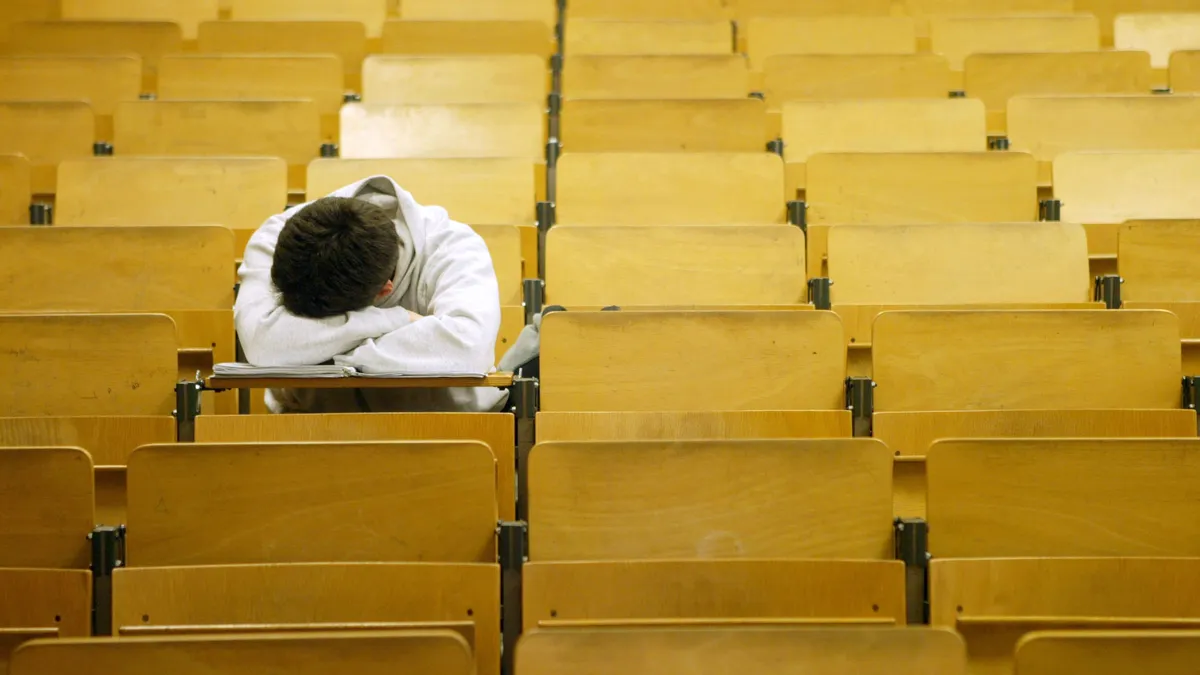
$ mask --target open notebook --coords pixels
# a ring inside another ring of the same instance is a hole
[[[219,363],[214,366],[214,375],[218,377],[267,378],[340,378],[351,377],[389,379],[433,379],[456,378],[483,378],[487,373],[438,373],[434,374],[424,373],[420,374],[398,373],[366,373],[349,366],[339,366],[330,364],[301,366],[256,366],[244,363]]]

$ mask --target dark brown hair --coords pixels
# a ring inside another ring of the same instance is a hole
[[[324,318],[368,307],[395,273],[399,257],[399,239],[393,222],[381,208],[367,202],[350,198],[326,197],[313,202],[296,213],[287,221],[278,238],[271,271],[272,282],[280,293],[283,306],[294,315],[313,318]]]

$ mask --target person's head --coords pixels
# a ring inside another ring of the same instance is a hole
[[[272,282],[280,293],[283,306],[292,314],[313,318],[323,318],[365,308],[393,291],[393,278],[398,263],[400,242],[394,224],[385,211],[371,203],[349,198],[327,197],[313,202],[296,213],[287,221],[278,238],[271,271]]]

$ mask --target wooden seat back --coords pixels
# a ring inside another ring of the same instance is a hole
[[[661,225],[780,224],[785,222],[785,204],[782,198],[783,164],[779,157],[769,153],[568,153],[559,158],[557,180],[557,222],[566,225]]]
[[[559,136],[564,146],[575,152],[756,152],[761,150],[768,135],[765,102],[748,98],[741,100],[569,100],[563,102]]]
[[[839,438],[852,436],[849,412],[829,411],[707,411],[577,412],[537,413],[537,441],[567,441],[584,440],[607,441],[630,440],[701,440],[724,439],[811,438]]]
[[[29,207],[32,201],[31,164],[25,156],[20,154],[0,154],[0,225],[23,225],[30,222]]]
[[[0,103],[0,154],[23,154],[31,163],[31,183],[34,194],[50,194],[54,192],[58,164],[64,160],[91,157],[95,140],[95,114],[89,105],[82,101],[14,101]]]
[[[500,20],[496,21],[446,20],[401,20],[388,20],[384,25],[381,43],[381,54],[415,54],[441,55],[450,54],[531,54],[548,59],[555,49],[552,27],[541,20]]]
[[[341,156],[354,159],[397,158],[519,158],[540,161],[544,158],[544,112],[541,104],[480,104],[396,106],[353,103],[344,105],[341,112]]]
[[[1172,53],[1170,61],[1169,74],[1169,84],[1172,91],[1179,93],[1200,93],[1200,50],[1186,50]]]
[[[331,3],[319,0],[229,0],[230,19],[253,21],[321,21],[358,22],[365,26],[367,38],[379,38],[388,12],[388,0],[350,0]]]
[[[1055,196],[1063,203],[1062,218],[1092,224],[1114,224],[1133,219],[1158,218],[1187,218],[1200,216],[1200,202],[1193,191],[1179,189],[1184,185],[1189,185],[1200,173],[1200,151],[1131,151],[1067,153],[1059,156],[1054,163]]]
[[[142,69],[140,57],[132,56],[11,56],[0,58],[0,100],[51,101],[88,101],[95,115],[97,139],[112,139],[112,116],[119,101],[137,101],[142,88]]]
[[[1187,672],[1200,658],[1200,631],[1060,631],[1034,633],[1023,638],[1016,651],[1016,674],[1021,675],[1047,675],[1066,672],[1137,672],[1149,675],[1169,675]]]
[[[1124,280],[1122,298],[1135,302],[1200,302],[1200,273],[1194,263],[1200,253],[1200,220],[1179,220],[1175,221],[1144,221],[1128,222],[1120,227],[1118,255],[1121,276]]]
[[[18,24],[9,37],[7,48],[11,54],[73,55],[94,56],[101,55],[116,56],[139,55],[142,63],[142,91],[153,91],[156,84],[158,63],[163,55],[177,53],[183,51],[183,38],[180,26],[175,23],[160,21],[115,21],[111,20],[89,21],[65,21],[31,21]]]
[[[574,55],[711,55],[730,54],[733,50],[733,36],[732,25],[728,20],[716,19],[701,21],[600,20],[584,18],[569,18],[565,30],[565,51]]]
[[[1114,44],[1117,49],[1149,52],[1153,68],[1164,69],[1169,66],[1173,52],[1200,48],[1200,13],[1195,12],[1199,7],[1192,7],[1192,13],[1139,13],[1123,14],[1115,17],[1113,25]]]
[[[844,16],[886,16],[891,14],[892,3],[888,0],[731,0],[727,4],[733,8],[734,15],[739,21],[750,18],[759,17]]]
[[[160,64],[158,92],[160,100],[227,100],[308,99],[314,102],[320,115],[338,115],[345,90],[343,68],[339,58],[333,55],[203,55],[189,54],[166,56]]]
[[[570,17],[593,20],[648,21],[708,21],[728,18],[725,5],[721,0],[664,0],[653,3],[645,3],[634,0],[578,0],[571,8]]]
[[[917,19],[917,30],[920,37],[928,37],[930,30],[930,21],[933,17],[958,15],[963,16],[996,14],[1003,15],[1054,14],[1068,14],[1074,11],[1073,0],[902,0],[901,4],[904,13]]]
[[[939,16],[930,20],[931,51],[946,57],[954,70],[963,70],[965,58],[973,54],[1002,52],[1008,53],[1098,52],[1101,48],[1099,23],[1095,17],[1087,14]]]
[[[532,54],[491,55],[442,56],[372,55],[363,62],[363,100],[369,104],[418,105],[467,104],[541,104],[545,101],[547,80],[544,60]]]
[[[883,16],[824,16],[820,17],[764,18],[752,18],[746,21],[744,26],[749,63],[751,70],[761,72],[768,57],[785,54],[827,54],[840,55],[863,54],[914,54],[917,50],[915,23],[911,18]]]
[[[107,21],[155,21],[176,23],[181,27],[183,40],[196,40],[199,22],[217,20],[219,13],[219,0],[150,0],[135,2],[124,0],[61,0],[61,18],[68,20]]]
[[[945,58],[934,54],[868,54],[864,55],[780,55],[768,57],[763,65],[763,82],[765,98],[771,110],[778,110],[784,102],[793,100],[838,98],[849,99],[890,98],[941,98],[946,96],[951,82],[949,66]]]
[[[567,56],[564,62],[562,94],[567,99],[672,99],[685,100],[708,99],[744,99],[751,89],[745,56],[730,54],[726,55],[600,56]]]
[[[401,17],[407,20],[426,20],[449,21],[455,20],[478,21],[539,21],[553,28],[557,18],[557,7],[554,0],[464,0],[452,3],[447,3],[440,0],[409,0],[402,6]]]
[[[93,528],[93,504],[92,459],[84,450],[68,447],[35,447],[0,447],[0,507],[0,567],[15,568],[88,569],[92,558],[87,536]]]
[[[1102,41],[1105,46],[1113,46],[1115,17],[1119,14],[1126,13],[1181,12],[1196,11],[1196,6],[1192,0],[1074,0],[1074,11],[1090,13],[1096,15],[1100,22],[1102,34]]]
[[[334,55],[340,60],[347,89],[358,90],[361,86],[361,65],[366,53],[366,29],[363,23],[356,21],[226,21],[202,22],[199,27],[197,50],[203,54],[262,54],[276,55],[287,54]]]

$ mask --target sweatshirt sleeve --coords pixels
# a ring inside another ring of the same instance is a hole
[[[484,241],[470,227],[451,221],[444,221],[432,226],[437,235],[431,238],[420,280],[422,297],[429,297],[427,316],[391,331],[381,337],[368,339],[354,350],[334,360],[337,364],[353,366],[365,372],[392,372],[417,375],[463,372],[489,372],[493,369],[495,344],[500,322],[499,291],[491,257]]]
[[[278,236],[291,211],[271,217],[254,234],[247,245],[239,271],[240,286],[234,308],[235,326],[248,363],[261,366],[311,365],[326,362],[338,355],[351,351],[365,340],[381,336],[411,322],[407,311],[400,307],[384,309],[372,307],[332,317],[314,319],[295,316],[282,306],[271,281],[271,266]]]

